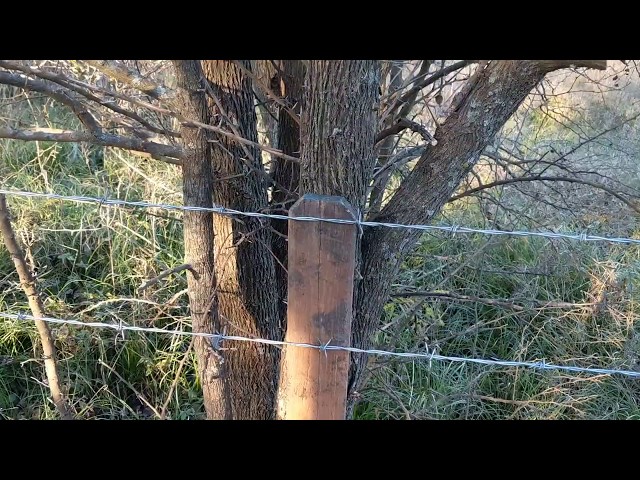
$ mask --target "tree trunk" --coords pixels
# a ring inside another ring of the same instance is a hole
[[[306,72],[302,116],[300,120],[300,192],[343,196],[356,208],[363,210],[375,161],[373,150],[378,120],[379,64],[375,61],[311,61]],[[437,146],[428,146],[411,173],[388,203],[372,220],[400,223],[426,223],[437,214],[489,143],[531,90],[549,71],[573,64],[580,66],[580,61],[496,61],[482,64],[468,82],[448,119],[436,132]],[[226,333],[277,339],[283,336],[282,308],[278,308],[278,292],[270,225],[256,218],[215,216],[215,256],[220,318]],[[403,259],[419,238],[419,232],[402,229],[365,229],[357,260],[354,299],[353,347],[368,348],[388,297],[390,287]],[[273,418],[279,358],[278,349],[257,344],[233,343],[225,353],[231,407],[234,418]],[[211,157],[215,176],[214,201],[226,207],[247,211],[259,211],[267,206],[268,179],[262,167],[258,150],[225,137],[211,135]],[[238,136],[257,141],[256,120],[250,82],[236,63],[229,61],[204,61],[202,65],[208,84],[210,123],[218,123]],[[352,355],[349,389],[349,415],[364,377],[366,355]],[[295,175],[293,167],[284,182],[295,189]],[[294,149],[295,139],[286,147],[286,134],[279,146]]]
[[[215,295],[216,281],[214,266],[214,226],[212,213],[185,211],[183,221],[185,261],[192,269],[187,272],[188,291],[193,331],[211,333],[220,331],[221,327],[218,315],[217,300]],[[183,163],[183,192],[185,205],[211,208],[214,184],[209,143],[205,130],[182,126],[181,131],[183,144],[188,153]],[[198,366],[198,371],[203,390],[205,410],[209,419],[232,419],[231,400],[227,380],[226,365],[221,362],[222,356],[213,349],[209,338],[195,337],[194,344]],[[179,93],[176,103],[184,117],[206,123],[210,121],[209,109],[203,88],[204,84],[200,62],[192,60],[174,62]]]
[[[218,287],[219,316],[227,334],[274,339],[283,339],[282,318],[278,315],[274,260],[271,248],[270,224],[266,220],[250,217],[233,218],[216,214],[214,218],[215,238],[215,258]],[[233,414],[234,419],[272,419],[275,414],[275,399],[278,377],[279,349],[272,346],[246,342],[233,342],[225,352]],[[259,150],[240,144],[226,137],[214,135],[211,151],[215,180],[213,197],[216,204],[243,211],[260,211],[267,206],[267,184]],[[235,62],[223,60],[206,60],[201,64],[208,83],[209,105],[213,121],[221,123],[224,128],[253,142],[257,141],[256,117],[250,80]],[[251,68],[249,61],[240,61],[247,70]]]
[[[373,145],[377,129],[380,75],[378,61],[323,61],[310,61],[301,124],[301,194],[308,193],[344,196],[354,208],[364,209],[367,188],[374,166]]]
[[[252,72],[255,76],[253,84],[253,92],[257,101],[256,108],[258,137],[261,143],[266,144],[272,147],[277,147],[278,129],[278,104],[274,102],[266,88],[270,86],[270,82],[277,72],[271,60],[251,60]],[[277,156],[263,153],[263,158],[268,156],[270,168]]]

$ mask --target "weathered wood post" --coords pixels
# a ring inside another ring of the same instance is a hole
[[[286,341],[321,345],[350,346],[357,225],[317,221],[301,221],[289,220],[288,233],[288,307]],[[349,369],[349,352],[338,350],[323,350],[286,345],[283,349],[277,406],[277,419],[345,419],[348,375]],[[331,196],[305,195],[293,205],[289,212],[290,218],[299,217],[333,218],[355,220],[357,214],[344,198]]]

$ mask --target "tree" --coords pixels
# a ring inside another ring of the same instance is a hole
[[[605,61],[462,61],[449,63],[426,60],[415,64],[417,72],[404,80],[402,62],[356,61],[271,61],[193,60],[172,62],[172,71],[154,74],[141,74],[138,64],[112,61],[86,61],[87,79],[48,64],[38,66],[29,62],[0,61],[0,83],[43,94],[71,109],[80,125],[77,130],[55,130],[8,125],[0,127],[0,138],[78,142],[135,150],[157,159],[182,165],[184,204],[210,208],[214,204],[238,210],[284,213],[302,193],[342,195],[368,220],[396,223],[427,223],[438,214],[524,99],[552,71],[567,68],[606,68]],[[282,340],[286,327],[286,222],[185,211],[184,220],[185,262],[188,266],[189,303],[195,331],[212,331]],[[246,342],[221,350],[199,338],[195,345],[208,418],[273,418],[279,365],[278,348]],[[368,348],[402,261],[416,243],[420,234],[407,229],[366,229],[358,243],[352,346]],[[276,148],[258,143],[255,92],[278,114]],[[426,105],[423,97],[433,98],[446,119],[432,123],[433,135],[424,124],[409,118],[417,105]],[[352,409],[366,376],[366,356],[353,354],[349,386],[349,405]],[[393,140],[410,131],[425,143],[401,150]],[[398,186],[390,186],[393,170],[417,158]],[[443,91],[466,76],[463,87],[443,101]],[[97,85],[96,78],[107,78],[120,88]],[[175,89],[165,86],[175,77]]]

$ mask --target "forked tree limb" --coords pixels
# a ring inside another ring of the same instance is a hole
[[[462,60],[441,69],[428,77],[424,78],[416,83],[406,92],[402,94],[389,110],[388,114],[392,116],[397,109],[402,107],[403,113],[408,114],[410,108],[405,108],[406,105],[410,105],[415,99],[420,91],[429,85],[451,73],[464,67],[473,62],[469,60]]]
[[[23,254],[16,240],[11,223],[5,196],[0,193],[0,231],[7,249],[14,263],[22,288],[26,295],[33,317],[46,317],[43,303],[38,293],[34,279],[28,267]],[[42,320],[35,320],[36,326],[41,339],[46,375],[53,401],[62,419],[68,420],[73,419],[73,414],[67,405],[61,390],[58,377],[54,342],[51,331],[47,323]]]
[[[414,167],[379,213],[370,220],[393,223],[427,223],[434,217],[453,194],[489,144],[535,86],[550,72],[557,68],[573,66],[606,69],[606,62],[580,61],[500,61],[489,61],[474,79],[473,85],[455,109],[437,129],[434,135],[438,145],[429,145]],[[395,277],[405,257],[419,239],[420,233],[397,229],[366,229],[362,239],[362,276],[365,280],[359,284],[356,298],[358,314],[354,317],[352,344],[362,348],[368,348],[391,290],[391,278]],[[366,356],[353,354],[351,366],[350,390],[353,400],[366,371]]]

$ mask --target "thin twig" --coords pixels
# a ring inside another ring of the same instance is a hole
[[[534,175],[534,176],[510,178],[510,179],[499,180],[470,189],[451,197],[447,202],[452,202],[471,195],[483,190],[500,186],[518,183],[539,181],[544,182],[562,182],[582,184],[597,189],[604,191],[622,202],[637,213],[640,213],[640,208],[633,202],[624,197],[624,196],[599,182],[594,182],[577,178],[560,176],[550,176]]]
[[[191,265],[187,264],[183,264],[178,266],[168,269],[162,272],[157,276],[149,280],[142,285],[138,289],[138,293],[142,293],[146,289],[151,286],[157,283],[164,278],[172,274],[180,272],[184,270],[189,270],[193,274],[195,279],[198,280],[200,275],[193,269]]]
[[[455,292],[417,291],[408,291],[404,292],[397,292],[391,293],[390,297],[421,297],[440,298],[468,302],[480,303],[493,306],[498,306],[511,309],[517,311],[523,311],[531,309],[531,307],[520,305],[514,302],[527,303],[536,306],[532,309],[559,308],[571,308],[592,306],[598,304],[593,302],[587,303],[578,303],[562,302],[546,301],[534,299],[527,300],[497,299],[485,298],[459,294]]]
[[[29,306],[34,317],[41,318],[46,316],[43,302],[37,290],[35,280],[28,267],[23,254],[16,240],[10,220],[10,216],[4,194],[0,194],[0,233],[3,237],[6,247],[14,262],[22,288],[28,299]],[[36,319],[35,323],[41,339],[46,374],[53,401],[62,419],[68,420],[73,419],[73,415],[66,402],[62,393],[58,378],[56,352],[52,334],[48,324],[44,320]]]
[[[388,137],[399,133],[408,128],[414,132],[419,133],[425,141],[433,145],[437,145],[437,142],[424,126],[418,123],[401,117],[396,123],[380,132],[376,137],[374,143],[376,144]]]
[[[258,148],[273,155],[295,163],[300,163],[299,158],[288,155],[277,149],[248,140],[245,138],[214,126],[195,121],[187,121],[182,123],[186,126],[198,127],[215,132],[233,139],[240,143]],[[211,142],[215,142],[215,140],[210,140]]]
[[[141,303],[159,307],[163,305],[153,301],[143,299],[135,298],[120,297],[116,298],[113,298],[100,301],[84,309],[77,313],[77,315],[82,315],[99,308],[104,305],[113,303],[126,302],[137,303]]]

